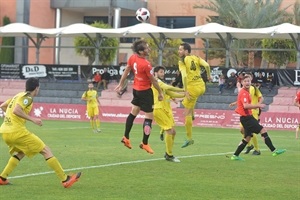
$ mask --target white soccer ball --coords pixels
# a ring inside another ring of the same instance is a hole
[[[146,22],[150,17],[150,13],[148,9],[144,8],[139,8],[136,12],[136,19],[141,22]]]

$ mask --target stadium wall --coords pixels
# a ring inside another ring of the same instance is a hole
[[[64,104],[54,104],[38,103],[34,103],[33,108],[30,114],[33,116],[38,117],[45,120],[60,120],[83,121],[89,121],[86,112],[86,105]],[[227,128],[239,128],[239,115],[231,110],[211,110],[195,109],[195,115],[194,126],[204,127]],[[295,113],[291,112],[285,113],[267,112],[263,112],[260,121],[262,125],[268,129],[275,130],[295,130],[295,129],[299,123],[300,113]],[[102,106],[100,109],[100,119],[102,122],[125,123],[128,113],[130,113],[131,107]],[[179,108],[174,108],[173,110],[175,123],[179,126],[184,126],[184,119],[183,109]],[[145,117],[143,113],[137,116],[135,123],[142,123]],[[3,116],[3,113],[0,108],[0,116]]]

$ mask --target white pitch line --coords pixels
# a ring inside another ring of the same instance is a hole
[[[90,169],[101,168],[115,166],[125,165],[132,164],[149,162],[161,160],[164,160],[164,158],[156,158],[154,159],[140,160],[123,162],[107,164],[100,165],[94,166],[80,167],[76,168],[66,169],[64,170],[65,172],[72,171]],[[200,157],[217,156],[230,154],[230,155],[234,152],[228,152],[224,153],[206,154],[193,155],[187,156],[178,156],[178,158],[187,158]],[[14,179],[27,177],[43,175],[48,174],[52,174],[55,172],[53,171],[47,171],[49,172],[44,172],[34,173],[16,176],[9,177],[9,179]]]

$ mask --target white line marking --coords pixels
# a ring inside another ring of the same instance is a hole
[[[164,158],[156,158],[154,159],[140,160],[123,162],[107,164],[100,165],[94,166],[81,167],[69,169],[66,169],[64,170],[65,172],[72,171],[80,170],[89,169],[101,168],[115,166],[132,164],[148,162],[156,161],[160,160],[164,160]],[[230,154],[230,155],[234,152],[228,152],[224,153],[206,154],[195,155],[185,156],[178,156],[178,158],[187,158],[200,157],[217,156]],[[43,175],[48,174],[52,174],[55,172],[53,171],[50,171],[46,172],[34,173],[22,175],[17,176],[9,177],[9,179],[14,179],[27,177]]]

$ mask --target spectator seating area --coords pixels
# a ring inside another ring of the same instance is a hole
[[[25,91],[25,80],[19,80],[7,79],[0,79],[0,102],[3,102],[12,97],[17,93],[24,91]]]
[[[86,104],[81,99],[82,94],[88,89],[88,85],[86,81],[78,82],[73,82],[69,81],[63,82],[55,82],[41,81],[41,89],[39,95],[35,98],[35,102],[66,104]],[[299,112],[294,105],[293,107],[293,100],[297,91],[298,87],[281,87],[279,88],[275,87],[271,92],[266,88],[260,88],[264,96],[267,107],[264,111],[277,112]],[[224,89],[221,95],[216,84],[208,84],[207,87],[206,92],[203,96],[199,98],[197,103],[196,108],[206,109],[227,110],[235,108],[229,108],[229,103],[236,101],[237,94],[234,93],[234,89]],[[101,105],[106,106],[131,106],[132,92],[132,83],[129,83],[127,90],[120,98],[114,90],[118,83],[113,81],[108,85],[108,90],[99,91]],[[0,79],[0,103],[11,97],[17,93],[25,90],[25,80],[8,80]]]
[[[298,113],[299,111],[293,104],[294,99],[296,94],[299,89],[300,88],[294,87],[281,87],[278,89],[278,93],[277,95],[273,97],[273,102],[269,107],[269,111],[272,112],[283,112],[288,113],[286,112],[293,113]]]
[[[206,109],[227,110],[232,110],[236,108],[229,108],[229,104],[236,101],[237,97],[237,95],[234,91],[235,88],[229,89],[223,89],[223,90],[222,94],[219,94],[219,89],[217,85],[215,84],[207,84],[206,91],[204,95],[200,97],[199,98],[197,102],[196,108]],[[266,88],[261,88],[261,91],[263,95],[264,99],[264,103],[267,104],[266,108],[263,110],[267,111],[268,110],[268,106],[273,102],[273,98],[277,93],[278,88],[274,88],[271,92]]]

